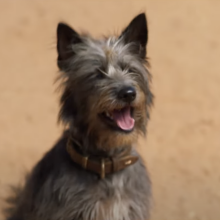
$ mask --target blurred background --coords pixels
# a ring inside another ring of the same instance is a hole
[[[55,91],[56,87],[54,80],[57,75],[56,56],[56,29],[58,21],[65,21],[78,31],[83,30],[89,31],[94,37],[118,32],[127,25],[134,16],[143,11],[147,13],[149,28],[149,34],[148,55],[150,59],[153,82],[152,87],[156,98],[148,129],[147,139],[140,139],[140,151],[146,161],[152,180],[154,198],[152,212],[152,220],[218,220],[220,215],[220,87],[220,0],[188,0],[184,1],[172,0],[156,0],[143,1],[137,0],[115,1],[96,0],[84,1],[63,0],[58,1],[52,0],[44,1],[30,0],[0,0],[0,202],[0,208],[4,205],[1,199],[5,197],[9,191],[8,185],[22,182],[23,176],[52,146],[59,137],[63,127],[57,125],[58,103],[58,95]]]

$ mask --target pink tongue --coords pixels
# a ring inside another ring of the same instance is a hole
[[[134,126],[135,120],[131,117],[130,108],[131,107],[127,107],[120,110],[121,111],[114,110],[113,113],[113,118],[116,122],[119,127],[123,130],[131,130]]]

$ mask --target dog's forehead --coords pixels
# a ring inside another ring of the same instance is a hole
[[[93,39],[87,39],[86,45],[90,48],[90,52],[97,55],[98,56],[103,58],[108,62],[112,62],[120,60],[123,60],[132,56],[130,48],[131,48],[131,45],[129,44],[125,44],[122,38],[118,38],[113,36],[106,39],[101,39],[97,40]]]
[[[122,70],[123,72],[129,69],[130,68],[136,69],[139,73],[143,73],[145,72],[145,68],[138,55],[134,50],[135,46],[137,46],[133,43],[124,44],[123,38],[111,37],[109,38],[108,38],[104,45],[104,50],[105,58],[107,62],[108,72],[109,75],[117,73],[117,69]]]
[[[108,38],[104,45],[104,49],[106,58],[108,60],[111,62],[115,60],[124,60],[124,59],[132,56],[130,49],[131,45],[129,44],[125,44],[122,38],[121,38],[112,37]]]
[[[99,39],[94,39],[90,37],[86,37],[88,38],[84,38],[84,42],[82,44],[74,45],[73,49],[75,53],[75,55],[71,61],[71,69],[78,72],[80,74],[75,74],[75,76],[81,76],[86,74],[90,74],[94,72],[99,68],[109,75],[118,77],[119,76],[124,75],[126,69],[133,68],[136,66],[140,73],[145,71],[141,62],[136,53],[132,52],[133,46],[132,44],[125,44],[122,38],[114,37],[105,38]]]
[[[130,44],[125,44],[122,38],[114,37],[114,36],[106,39],[98,40],[92,45],[96,45],[95,49],[97,50],[97,53],[101,59],[102,63],[104,60],[105,64],[106,70],[110,71],[107,73],[111,74],[115,69],[116,68],[124,69],[125,65],[129,66],[131,64],[135,61],[137,57],[136,54],[132,53],[132,45]]]

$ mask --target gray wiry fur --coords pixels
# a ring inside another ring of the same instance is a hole
[[[152,103],[152,95],[149,87],[150,75],[145,66],[146,62],[145,57],[146,53],[147,33],[145,14],[141,14],[134,19],[120,37],[112,37],[107,39],[97,40],[87,36],[80,36],[73,30],[66,26],[58,27],[66,30],[58,32],[58,65],[62,71],[63,85],[63,94],[61,98],[61,104],[60,119],[70,127],[55,145],[34,168],[23,189],[18,195],[14,211],[9,215],[8,220],[145,220],[149,218],[151,186],[147,172],[142,160],[134,148],[139,133],[145,133],[146,124],[149,117],[149,108]],[[71,160],[65,149],[67,140],[70,135],[75,137],[82,147],[80,151],[89,155],[110,156],[117,156],[118,151],[129,146],[133,147],[132,154],[139,157],[138,162],[123,170],[107,176],[102,180],[95,174],[81,168]],[[135,120],[135,126],[132,132],[126,133],[112,129],[103,122],[99,117],[102,112],[117,109],[124,107],[125,103],[117,99],[117,93],[124,86],[132,86],[137,90],[136,99],[130,104],[134,109],[133,116]]]

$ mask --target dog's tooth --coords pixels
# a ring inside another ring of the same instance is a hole
[[[106,112],[106,116],[109,117],[110,117],[110,116],[109,112]]]
[[[113,117],[112,113],[109,113],[109,116],[112,120],[113,118]]]

